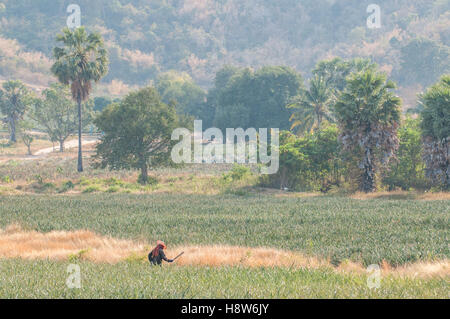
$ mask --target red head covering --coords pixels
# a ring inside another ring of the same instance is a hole
[[[166,249],[166,246],[164,242],[159,240],[158,240],[156,244],[157,244],[155,248],[153,249],[152,254],[155,257],[157,257],[159,254],[160,249]]]

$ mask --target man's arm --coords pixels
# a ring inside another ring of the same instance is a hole
[[[162,260],[166,260],[165,261],[170,263],[174,261],[172,260],[167,258],[163,250],[161,248],[160,252]]]

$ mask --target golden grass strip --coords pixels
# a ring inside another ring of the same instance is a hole
[[[34,231],[23,231],[18,225],[12,225],[0,232],[0,257],[7,258],[44,259],[64,260],[72,256],[78,256],[88,260],[96,262],[115,263],[125,259],[131,254],[143,251],[144,245],[128,240],[122,240],[109,237],[100,236],[90,231],[84,230],[80,230],[71,232],[65,231],[54,231],[47,233],[41,233]]]
[[[98,263],[108,263],[112,264],[131,259],[147,262],[146,257],[151,245],[99,235],[87,230],[69,231],[54,231],[47,233],[42,233],[34,231],[24,231],[19,225],[11,225],[4,230],[0,230],[0,258],[46,259],[59,260],[66,260],[74,256],[83,259]],[[213,246],[181,246],[167,249],[168,258],[175,256],[184,251],[184,255],[176,261],[176,265],[185,266],[215,267],[230,266],[255,267],[276,267],[318,269],[326,269],[346,273],[365,273],[366,269],[360,264],[349,261],[343,262],[336,268],[327,260],[311,256],[306,256],[298,252],[269,248],[256,248],[219,245]],[[421,262],[394,268],[384,261],[381,265],[382,275],[389,275],[424,278],[433,277],[450,277],[450,260],[446,259],[441,261],[429,262]]]

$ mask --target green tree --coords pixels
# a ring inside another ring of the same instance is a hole
[[[362,171],[359,181],[359,186],[362,191],[369,192],[374,191],[376,186],[376,175],[382,166],[387,164],[394,155],[398,147],[397,129],[399,125],[401,100],[390,91],[395,88],[395,84],[387,79],[385,74],[370,70],[354,73],[347,78],[347,86],[334,107],[341,132],[340,138],[343,145],[343,149],[357,155],[359,161],[358,166]]]
[[[24,132],[21,134],[22,140],[27,147],[28,155],[32,155],[31,146],[32,142],[34,141],[34,137],[30,134],[28,132]]]
[[[118,99],[114,100],[108,97],[95,97],[93,103],[94,101],[94,111],[98,112],[102,112],[108,105],[114,102],[118,102],[119,101]]]
[[[64,152],[64,144],[68,137],[76,133],[78,125],[78,114],[76,105],[72,99],[71,93],[68,87],[58,84],[52,84],[49,89],[44,90],[42,94],[44,98],[43,100],[39,100],[35,105],[34,111],[31,116],[37,122],[42,126],[52,141],[57,141],[60,146],[60,152]],[[82,103],[82,122],[84,126],[88,125],[92,120],[92,114],[91,103]]]
[[[229,127],[256,128],[271,128],[289,129],[289,119],[292,112],[285,107],[292,97],[299,95],[303,85],[303,81],[301,75],[291,68],[282,66],[268,66],[255,71],[248,68],[237,71],[226,82],[225,87],[218,92],[214,123],[219,128],[224,129]],[[246,123],[242,123],[246,119]]]
[[[5,115],[3,122],[7,124],[9,129],[10,135],[10,143],[17,143],[16,132],[18,121],[22,119],[30,104],[30,95],[29,91],[24,84],[20,81],[15,81],[11,80],[3,83],[2,88],[0,91],[0,108],[1,112]]]
[[[330,108],[334,101],[334,95],[327,83],[325,79],[319,76],[316,76],[310,80],[310,89],[303,92],[299,96],[294,98],[292,103],[288,105],[288,108],[295,110],[290,119],[292,123],[291,130],[294,130],[300,133],[310,132],[313,130],[320,130],[324,120],[331,121],[333,120],[331,115]]]
[[[312,72],[314,76],[318,76],[322,78],[326,81],[328,87],[337,95],[341,93],[345,88],[347,83],[346,80],[347,76],[354,72],[359,72],[370,69],[375,71],[376,65],[370,59],[356,58],[349,61],[346,61],[340,58],[333,58],[335,59],[321,61],[317,64],[315,68]]]
[[[283,189],[287,188],[300,191],[313,190],[319,190],[323,192],[329,191],[333,185],[339,185],[344,169],[340,155],[341,146],[338,139],[339,133],[338,128],[334,125],[327,125],[319,131],[299,137],[288,131],[284,131],[280,132],[280,153],[279,162],[280,168],[276,174],[261,177],[262,184],[266,186],[275,187]]]
[[[249,68],[236,70],[234,74],[228,78],[228,81],[221,87],[215,88],[218,94],[217,96],[215,113],[214,124],[217,127],[223,130],[227,128],[233,128],[241,127],[245,129],[249,127],[252,127],[250,119],[254,91],[253,86],[254,72],[250,69]]]
[[[422,135],[424,146],[424,158],[426,165],[426,175],[434,182],[448,189],[450,186],[450,75],[444,75],[438,83],[431,87],[421,98],[421,103],[423,106],[423,110],[421,114],[421,120]]]
[[[249,127],[250,119],[251,115],[250,114],[249,108],[245,105],[241,103],[231,105],[227,105],[227,107],[222,107],[217,109],[215,115],[215,125],[223,129],[230,127],[240,128],[239,127],[245,128]]]
[[[318,62],[315,68],[312,72],[314,76],[319,77],[325,80],[329,88],[338,91],[343,91],[346,85],[346,78],[349,74],[351,72],[349,63],[345,61],[340,58],[335,58],[330,60],[326,60]]]
[[[310,174],[311,184],[312,189],[324,192],[328,192],[332,186],[339,186],[344,172],[345,168],[342,162],[341,150],[341,146],[339,142],[339,128],[334,124],[330,124],[325,126],[321,129],[308,136],[308,138],[311,142],[308,149],[305,151],[310,159],[310,167],[308,170]]]
[[[307,141],[305,138],[300,138],[288,131],[280,131],[279,150],[279,171],[275,174],[261,176],[261,182],[263,186],[276,187],[282,189],[297,189],[304,175],[302,173],[306,171],[309,166],[309,157],[303,152],[304,146]]]
[[[419,119],[414,119],[408,116],[398,130],[399,144],[399,148],[396,155],[396,160],[391,162],[389,171],[383,180],[384,183],[388,185],[390,190],[397,187],[407,190],[413,187],[424,187],[426,183],[424,181],[424,163],[422,159],[423,148],[422,145],[420,123]]]
[[[32,156],[31,145],[34,141],[34,137],[30,131],[33,127],[32,123],[29,121],[25,120],[20,123],[20,124],[17,128],[22,141],[27,147],[27,154]]]
[[[210,127],[214,125],[214,121],[216,116],[216,112],[218,109],[219,102],[219,98],[222,94],[231,78],[233,76],[239,71],[239,68],[227,65],[215,73],[214,86],[208,91],[205,111],[202,117],[203,122],[205,127]],[[221,115],[218,117],[223,118],[223,116]]]
[[[205,91],[195,84],[191,77],[186,73],[178,73],[174,71],[170,71],[160,75],[156,82],[156,87],[160,95],[163,102],[167,104],[172,101],[176,102],[176,109],[178,114],[185,114],[193,116],[198,119],[202,118],[205,111],[205,103],[206,95]]]
[[[63,28],[63,33],[58,35],[56,40],[62,43],[64,47],[55,47],[53,53],[56,60],[51,69],[61,83],[65,85],[70,85],[73,100],[78,104],[78,133],[79,139],[78,160],[78,164],[77,168],[79,172],[83,172],[82,149],[82,102],[88,99],[92,89],[92,82],[97,82],[108,73],[108,58],[101,35],[97,33],[88,34],[83,26],[72,31],[67,28]]]
[[[104,133],[97,147],[97,153],[94,157],[98,159],[97,166],[104,168],[117,169],[140,169],[139,182],[146,184],[148,180],[148,167],[154,167],[168,164],[170,160],[170,154],[172,145],[171,136],[173,130],[177,127],[178,119],[174,106],[167,105],[162,102],[156,89],[152,88],[144,88],[138,91],[129,93],[120,103],[111,104],[96,118],[95,124]]]

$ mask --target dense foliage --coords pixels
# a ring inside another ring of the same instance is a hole
[[[396,159],[391,163],[388,171],[383,179],[383,183],[387,185],[390,190],[394,189],[398,187],[404,190],[408,190],[412,188],[417,188],[422,189],[427,187],[428,183],[425,177],[424,170],[425,166],[422,158],[423,154],[423,148],[421,136],[420,122],[419,119],[414,119],[407,117],[398,129],[399,147],[396,155]]]
[[[78,114],[76,105],[72,98],[72,96],[68,87],[58,84],[52,84],[51,87],[42,92],[43,98],[36,100],[31,117],[37,122],[38,126],[43,128],[43,131],[47,133],[51,141],[59,142],[60,147],[60,151],[64,152],[64,144],[67,138],[76,133],[78,126]],[[84,126],[88,125],[92,120],[92,103],[87,102],[82,104],[82,122]]]
[[[345,168],[342,162],[341,150],[341,146],[338,140],[339,132],[337,126],[328,126],[312,134],[308,134],[302,137],[299,137],[287,131],[280,132],[280,168],[277,174],[262,177],[260,182],[264,185],[284,189],[295,190],[299,191],[312,190],[327,192],[334,186],[339,186],[342,179]]]
[[[161,102],[158,92],[152,88],[144,88],[138,91],[130,93],[120,103],[112,104],[105,109],[95,121],[96,126],[104,133],[98,146],[96,156],[99,160],[98,164],[103,168],[108,167],[112,169],[139,169],[141,173],[139,181],[145,185],[148,181],[148,167],[156,167],[162,165],[166,165],[169,161],[172,142],[171,137],[172,132],[177,126],[178,122],[174,107]]]
[[[421,124],[424,143],[424,157],[427,168],[426,173],[435,183],[446,188],[450,188],[450,75],[443,76],[441,81],[430,88],[421,98],[423,109],[421,114],[422,120]]]
[[[167,104],[170,103],[175,103],[177,113],[190,115],[199,118],[206,116],[204,108],[206,97],[205,91],[195,84],[190,76],[186,73],[182,73],[180,74],[174,71],[159,74],[155,86],[161,96],[162,101]]]
[[[249,68],[241,69],[231,68],[227,68],[219,72],[216,82],[216,87],[212,89],[214,93],[212,98],[208,101],[215,109],[213,124],[221,129],[241,127],[245,129],[250,128],[270,128],[289,129],[289,119],[292,112],[286,107],[292,97],[299,95],[303,85],[303,81],[301,75],[291,68],[279,66],[267,66],[255,71]]]
[[[298,96],[294,98],[292,103],[287,107],[294,109],[294,113],[292,114],[290,119],[292,123],[291,128],[299,132],[310,132],[313,130],[320,130],[321,126],[324,121],[333,121],[330,109],[334,102],[335,96],[333,90],[326,77],[317,75],[310,80],[310,89],[304,91]]]

